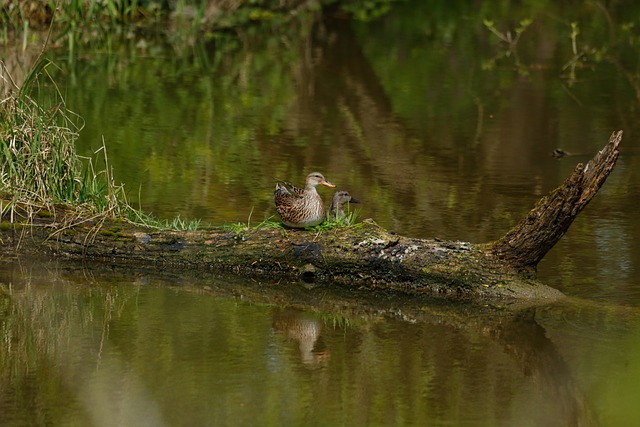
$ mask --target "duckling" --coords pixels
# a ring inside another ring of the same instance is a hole
[[[349,225],[349,217],[344,213],[343,206],[347,203],[359,203],[359,201],[351,196],[347,191],[342,190],[338,190],[334,192],[334,193],[331,205],[329,211],[329,217],[338,220],[342,220],[347,225]]]

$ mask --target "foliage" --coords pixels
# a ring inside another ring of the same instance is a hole
[[[12,193],[21,199],[25,198],[38,203],[49,201],[85,203],[91,200],[93,191],[103,186],[92,178],[93,172],[91,164],[82,173],[78,173],[80,169],[79,160],[75,153],[74,144],[80,128],[73,120],[70,112],[64,109],[62,102],[58,102],[47,108],[42,107],[28,95],[29,86],[36,83],[40,71],[46,72],[46,65],[42,63],[33,70],[26,83],[16,95],[11,95],[0,104],[3,118],[1,125],[0,177],[3,189]]]
[[[22,0],[15,2],[0,2],[0,22],[4,31],[0,36],[6,45],[18,36],[15,32],[22,32],[22,38],[27,40],[30,32],[51,28],[54,44],[58,46],[65,44],[71,53],[79,46],[99,42],[110,45],[117,39],[128,39],[143,35],[149,39],[149,34],[165,33],[164,38],[178,38],[190,45],[198,38],[215,39],[226,31],[257,26],[279,26],[294,20],[300,20],[305,14],[317,12],[323,4],[337,3],[335,0],[307,1],[303,0],[285,0],[281,1],[263,0],[244,1],[240,0],[215,0],[206,2],[198,0],[179,0],[174,2],[143,0],[132,1],[110,0],[101,1],[63,0]],[[378,18],[388,12],[393,4],[399,0],[350,0],[337,2],[344,10],[360,20],[370,20]]]
[[[232,232],[237,240],[244,240],[247,232],[251,230],[272,229],[286,229],[281,221],[273,221],[271,216],[254,226],[251,225],[251,216],[245,224],[240,222],[223,225],[223,228]],[[351,212],[347,212],[345,217],[341,218],[328,218],[320,224],[312,227],[305,227],[305,230],[309,231],[318,232],[328,231],[336,228],[354,226],[359,215],[358,209]]]
[[[348,1],[342,2],[342,8],[346,11],[350,12],[355,19],[362,21],[371,21],[380,18],[389,12],[393,6],[393,4],[404,0],[367,0],[363,1]]]
[[[359,210],[345,212],[345,216],[341,218],[328,217],[325,221],[315,226],[309,227],[305,227],[305,230],[318,232],[329,231],[335,228],[348,227],[357,226],[358,224],[356,222],[360,214]]]
[[[158,220],[158,223],[156,225],[158,228],[176,230],[192,231],[196,231],[200,226],[200,219],[190,220],[184,220],[178,216],[170,220]]]

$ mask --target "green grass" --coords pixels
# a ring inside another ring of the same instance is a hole
[[[312,3],[307,5],[297,0],[288,0],[275,2],[271,0],[259,0],[230,2],[223,0],[214,0],[207,2],[199,0],[178,0],[170,2],[163,2],[148,0],[135,0],[126,2],[117,0],[90,1],[60,0],[53,2],[49,0],[20,0],[0,3],[0,41],[6,43],[14,43],[16,39],[29,40],[31,34],[50,29],[54,40],[58,43],[66,45],[70,53],[74,52],[77,48],[94,42],[109,43],[116,38],[125,38],[134,33],[144,34],[152,34],[160,28],[171,27],[170,38],[187,40],[199,37],[214,38],[214,33],[236,28],[287,23],[305,10],[313,11],[319,7]]]
[[[159,228],[168,229],[188,231],[196,231],[200,226],[200,219],[192,220],[182,220],[179,216],[171,220],[157,221],[157,225]]]
[[[94,158],[80,157],[75,150],[75,142],[81,129],[79,117],[66,109],[60,95],[46,106],[41,102],[36,102],[30,93],[37,90],[40,80],[47,77],[47,68],[51,64],[43,60],[32,70],[21,88],[8,81],[12,88],[10,94],[0,101],[0,193],[2,197],[1,212],[12,221],[20,216],[32,219],[33,214],[42,209],[53,211],[53,204],[63,204],[74,208],[80,216],[88,217],[98,215],[129,220],[134,223],[162,229],[194,230],[199,227],[199,221],[185,221],[179,218],[169,221],[160,221],[130,205],[123,185],[115,183],[104,143]],[[105,164],[104,170],[97,170],[95,164]]]
[[[81,204],[89,200],[98,183],[89,179],[92,169],[90,164],[82,171],[79,157],[75,155],[74,145],[80,128],[76,125],[69,112],[64,109],[62,102],[57,102],[45,109],[28,95],[28,89],[37,82],[36,74],[46,72],[46,65],[39,65],[26,80],[25,86],[20,88],[14,87],[14,91],[0,103],[0,136],[1,140],[0,151],[0,188],[5,192],[13,194],[15,198],[21,201],[40,203],[47,201],[64,202],[74,201]]]
[[[43,60],[34,68],[20,88],[14,85],[12,93],[0,102],[0,209],[2,216],[12,222],[26,218],[31,219],[39,212],[53,212],[55,204],[63,204],[76,210],[78,218],[98,216],[123,219],[138,224],[159,229],[194,231],[200,228],[200,220],[185,220],[179,217],[169,220],[159,220],[130,205],[123,185],[115,183],[109,161],[105,142],[92,158],[79,156],[75,150],[75,143],[81,129],[79,116],[67,110],[61,96],[47,102],[37,102],[30,94],[38,89],[41,79],[48,78],[47,69],[51,64]],[[268,218],[252,226],[250,215],[246,223],[236,223],[223,226],[241,239],[247,231],[284,227],[281,222]],[[359,211],[347,212],[347,219],[328,219],[321,224],[306,230],[320,232],[355,224]],[[104,169],[97,170],[97,164],[104,165]]]
[[[272,220],[272,216],[266,219],[254,226],[251,225],[251,213],[246,223],[238,222],[236,223],[226,224],[221,227],[233,233],[235,239],[240,240],[244,240],[246,232],[253,230],[270,229],[280,229],[284,228],[283,224],[280,222]]]
[[[253,230],[272,229],[279,229],[288,230],[289,228],[279,221],[274,221],[272,216],[253,226],[251,224],[251,213],[246,223],[239,222],[230,224],[226,224],[221,227],[233,233],[235,238],[239,240],[244,240],[246,233]],[[356,221],[359,216],[359,210],[355,210],[351,212],[348,211],[345,218],[337,219],[328,218],[320,224],[312,227],[305,227],[303,230],[317,232],[322,232],[331,230],[335,228],[357,226]]]
[[[331,230],[335,228],[357,226],[357,220],[361,212],[357,209],[353,211],[347,210],[345,217],[339,219],[335,218],[328,218],[320,224],[312,227],[307,227],[304,229],[311,231],[327,231]]]

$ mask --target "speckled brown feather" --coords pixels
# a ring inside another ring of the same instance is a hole
[[[278,184],[277,183],[276,190],[278,187],[278,185],[280,185],[281,189],[282,189],[288,193],[297,196],[303,196],[304,192],[304,188],[300,188],[289,182],[281,180],[276,180],[278,181],[282,183],[282,184]]]
[[[325,219],[326,210],[323,202],[315,187],[319,185],[335,186],[326,181],[321,174],[314,172],[307,176],[305,188],[302,189],[284,181],[280,181],[284,184],[277,183],[274,195],[274,201],[277,211],[281,218],[283,223],[289,227],[302,228],[319,224]]]

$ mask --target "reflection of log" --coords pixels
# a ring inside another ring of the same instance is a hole
[[[414,239],[389,233],[371,221],[327,232],[285,231],[278,229],[247,230],[241,233],[215,228],[194,232],[160,231],[105,218],[74,221],[65,209],[43,210],[33,216],[31,225],[3,223],[0,229],[0,243],[3,253],[45,253],[68,257],[155,266],[166,269],[189,269],[231,271],[247,274],[328,279],[347,286],[395,290],[411,293],[427,293],[455,298],[500,297],[529,298],[559,298],[561,293],[538,282],[534,278],[535,266],[566,231],[573,220],[596,193],[612,169],[617,159],[622,132],[613,133],[608,145],[583,168],[580,164],[563,185],[541,200],[525,219],[502,239],[493,243],[480,245],[462,242]],[[4,212],[3,221],[9,221],[8,212]]]
[[[371,405],[371,395],[385,396],[386,386],[401,382],[402,392],[420,399],[424,404],[411,410],[426,416],[449,408],[459,415],[460,390],[465,390],[465,396],[482,394],[471,402],[472,414],[478,414],[478,405],[491,405],[489,411],[496,410],[494,425],[594,426],[588,397],[577,378],[584,369],[563,358],[566,348],[577,344],[571,341],[551,339],[557,330],[548,324],[549,317],[539,308],[514,311],[487,304],[435,304],[430,299],[386,295],[382,298],[365,291],[346,291],[330,286],[305,287],[287,286],[273,282],[251,282],[234,276],[152,271],[143,272],[124,266],[86,265],[70,262],[28,263],[18,270],[18,263],[13,263],[5,276],[11,278],[12,288],[0,287],[0,305],[4,310],[4,324],[12,337],[7,366],[20,365],[15,371],[20,373],[33,366],[32,358],[51,353],[62,368],[96,370],[96,363],[118,369],[123,359],[139,358],[157,350],[155,345],[120,346],[122,351],[106,351],[78,342],[77,324],[88,330],[105,320],[105,334],[116,328],[144,343],[157,331],[146,321],[137,322],[122,314],[134,310],[140,319],[152,319],[157,326],[157,310],[163,310],[166,297],[178,296],[182,302],[178,311],[197,314],[211,308],[210,297],[236,300],[238,305],[273,306],[273,326],[276,340],[287,337],[300,343],[300,356],[293,343],[284,364],[270,364],[282,353],[267,351],[266,356],[271,367],[287,368],[271,372],[295,374],[298,360],[310,368],[331,360],[327,367],[308,377],[309,369],[302,373],[305,385],[313,386],[314,398],[334,397],[337,383],[365,384],[364,393],[356,393],[351,404]],[[578,313],[597,337],[604,331],[617,331],[637,323],[638,310],[587,303],[568,298],[550,310],[563,314],[559,324],[565,325],[567,313]],[[262,325],[247,335],[246,323],[222,322],[218,336],[241,332],[235,340],[257,339],[245,348],[266,351],[274,337],[263,343]],[[179,323],[163,332],[162,337],[183,337],[185,331],[193,333],[193,325]],[[221,372],[206,359],[195,372],[218,380]],[[138,286],[173,288],[171,295],[145,291],[144,303],[140,303]],[[24,346],[34,340],[49,345],[49,352],[24,351]],[[69,361],[64,350],[73,344],[80,347],[80,357]],[[27,329],[44,325],[43,334],[23,333],[25,324]],[[211,328],[205,321],[197,332],[204,338]],[[242,309],[225,314],[232,320],[247,312]],[[196,359],[179,362],[186,366],[202,363],[196,353]],[[138,386],[123,397],[140,398]],[[105,307],[104,319],[94,319],[102,303]],[[203,298],[184,298],[184,291],[207,296]],[[109,387],[117,385],[109,382],[112,374],[97,383]],[[132,381],[131,369],[121,375],[125,381]],[[57,322],[61,312],[72,321]],[[582,337],[586,346],[593,339],[591,335]],[[506,355],[514,362],[505,364],[501,354]],[[2,387],[10,376],[6,375],[0,379]],[[100,286],[76,286],[99,282]],[[340,405],[342,397],[330,401]],[[15,387],[16,381],[9,381],[8,387]],[[69,374],[58,369],[57,374]],[[23,315],[31,316],[22,322]]]
[[[505,318],[485,330],[498,342],[502,344],[506,352],[511,355],[526,375],[531,377],[536,385],[540,390],[540,394],[545,396],[552,411],[546,409],[536,414],[535,425],[553,425],[556,421],[558,425],[569,426],[593,426],[598,425],[582,389],[573,377],[570,368],[554,344],[546,335],[545,329],[535,321],[535,310],[526,310],[513,317]]]

